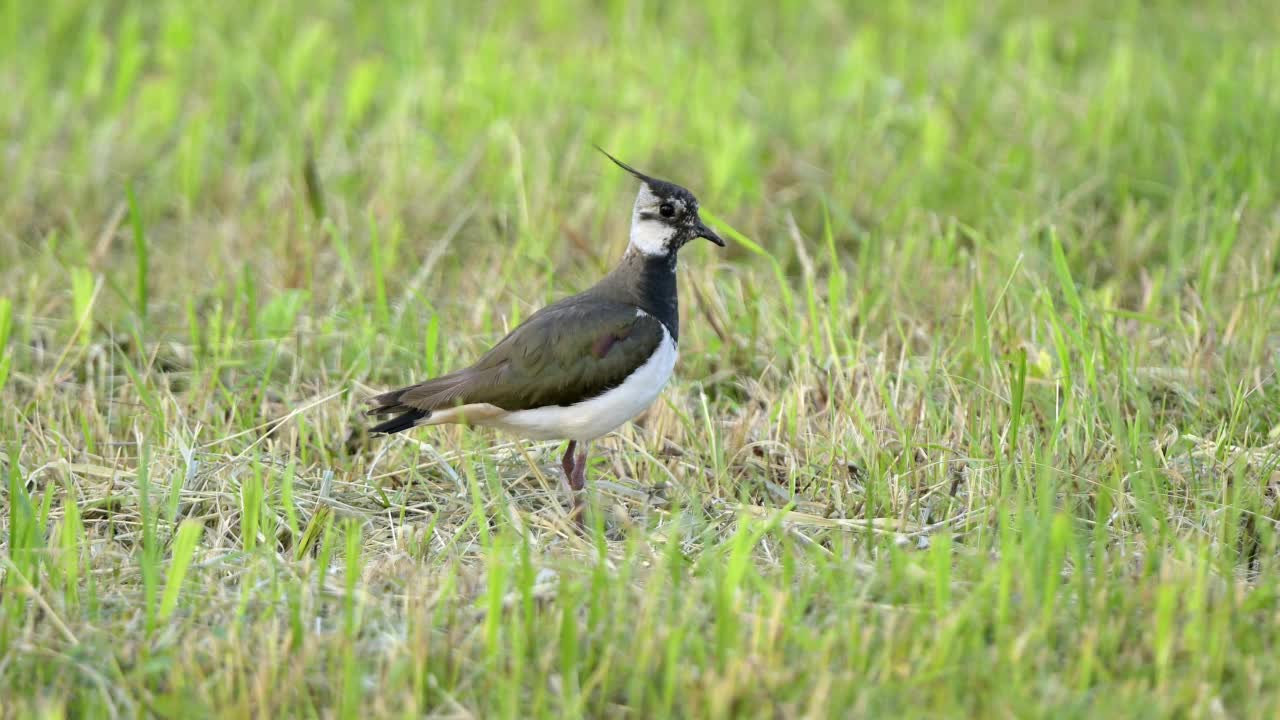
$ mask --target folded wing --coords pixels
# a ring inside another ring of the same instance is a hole
[[[468,368],[371,398],[370,415],[398,414],[371,429],[375,432],[397,432],[413,426],[438,410],[479,403],[488,404],[509,412],[548,406],[567,406],[599,395],[621,384],[634,370],[644,364],[662,342],[664,331],[660,321],[628,304],[575,297],[547,307],[532,316]]]

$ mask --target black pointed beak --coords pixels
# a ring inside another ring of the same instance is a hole
[[[722,248],[726,246],[725,242],[716,232],[711,229],[699,218],[695,230],[695,237],[705,238],[718,246]]]

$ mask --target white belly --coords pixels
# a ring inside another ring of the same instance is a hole
[[[589,441],[607,434],[644,411],[657,397],[672,374],[677,356],[677,346],[664,326],[663,336],[658,348],[648,361],[633,372],[623,383],[600,396],[568,406],[554,406],[506,413],[497,417],[478,419],[476,423],[493,427],[534,440],[568,439],[580,441]]]

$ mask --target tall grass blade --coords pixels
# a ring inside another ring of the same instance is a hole
[[[169,565],[158,615],[158,622],[163,623],[168,621],[177,607],[182,587],[196,548],[203,533],[203,525],[193,520],[185,520],[179,526],[173,542],[172,557]]]
[[[126,188],[129,216],[132,229],[136,267],[135,311],[140,319],[145,323],[150,303],[149,290],[149,275],[150,265],[148,237],[142,213],[137,200],[133,186],[129,184]]]

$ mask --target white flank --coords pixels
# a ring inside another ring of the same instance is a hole
[[[452,423],[481,424],[484,420],[506,414],[505,410],[488,403],[475,403],[434,411],[426,417],[415,422],[415,426],[427,426]]]
[[[642,412],[655,400],[672,374],[677,359],[677,345],[663,325],[663,337],[655,353],[620,385],[597,397],[568,406],[553,406],[512,412],[496,417],[476,418],[475,424],[490,426],[530,439],[539,440],[564,439],[590,441],[607,434]]]
[[[630,232],[630,245],[643,254],[651,256],[666,256],[669,252],[669,243],[676,231],[670,226],[655,219],[644,219],[640,217],[642,212],[655,212],[658,199],[651,191],[646,183],[642,183],[633,210],[633,217]]]

